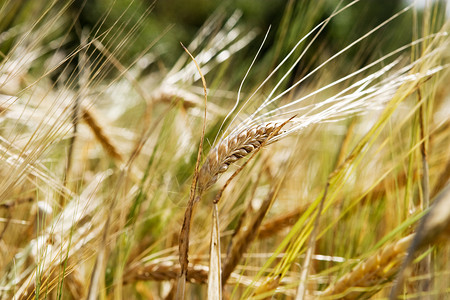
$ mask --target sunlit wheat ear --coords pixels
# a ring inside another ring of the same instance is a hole
[[[266,123],[247,128],[228,136],[224,139],[214,148],[210,151],[200,171],[199,175],[198,184],[199,190],[204,191],[213,185],[218,179],[220,175],[226,171],[231,163],[233,163],[246,156],[261,146],[262,143],[270,143],[273,138],[281,132],[271,136],[271,133],[275,131],[280,124],[274,123]]]

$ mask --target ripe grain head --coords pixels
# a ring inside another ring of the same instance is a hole
[[[262,142],[270,143],[277,134],[270,136],[271,134],[280,124],[270,122],[265,124],[256,125],[243,129],[235,133],[231,134],[218,143],[219,144],[210,151],[200,171],[199,176],[198,187],[200,191],[204,191],[211,187],[218,179],[220,175],[226,171],[231,163],[233,163],[246,156],[261,146]]]

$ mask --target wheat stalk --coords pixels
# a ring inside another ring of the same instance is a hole
[[[208,155],[205,162],[200,170],[197,168],[200,157],[198,156],[193,183],[191,189],[191,195],[186,209],[180,236],[179,249],[181,270],[178,283],[176,299],[184,299],[185,287],[185,282],[188,270],[188,257],[190,226],[193,212],[195,204],[199,201],[204,191],[217,181],[219,175],[227,170],[230,164],[253,152],[251,159],[257,154],[261,147],[274,140],[273,138],[279,134],[282,127],[292,120],[293,117],[280,124],[274,122],[253,126],[246,130],[242,130],[235,134],[231,134],[220,142]],[[217,195],[214,203],[218,203],[223,192],[233,178],[246,166],[245,162],[228,180]],[[203,131],[201,145],[203,144],[204,131]],[[199,156],[202,148],[200,145],[199,151]],[[198,187],[198,193],[194,188]],[[206,98],[206,87],[205,89],[205,100]]]

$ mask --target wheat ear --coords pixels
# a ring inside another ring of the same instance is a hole
[[[156,263],[150,263],[141,265],[137,265],[126,270],[123,280],[124,285],[131,284],[137,281],[163,281],[177,279],[181,269],[180,265],[170,261],[164,261]],[[207,283],[209,268],[208,266],[199,264],[189,266],[186,279],[187,281],[195,283],[203,284]]]
[[[371,294],[378,291],[381,287],[373,289],[375,286],[393,278],[407,253],[408,248],[415,234],[411,234],[381,249],[373,255],[364,261],[358,264],[352,271],[341,278],[333,285],[329,287],[319,295],[322,297],[329,297],[334,296],[340,299],[356,299],[367,293]],[[367,288],[367,291],[363,291],[362,288]]]
[[[105,151],[114,159],[119,162],[125,161],[122,154],[114,143],[111,137],[107,135],[104,129],[96,117],[92,107],[88,108],[89,107],[82,107],[82,115],[81,113],[82,118],[92,131],[94,135],[100,143]]]
[[[226,171],[231,163],[233,163],[246,156],[262,145],[260,144],[271,142],[267,139],[273,140],[274,137],[280,134],[280,132],[271,136],[271,133],[277,129],[282,124],[272,123],[266,123],[264,124],[256,125],[242,130],[228,136],[224,139],[214,148],[210,151],[200,171],[198,181],[198,187],[200,191],[205,191],[217,181],[220,175]]]

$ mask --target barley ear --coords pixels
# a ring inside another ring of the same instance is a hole
[[[120,163],[124,161],[123,155],[118,148],[113,142],[112,138],[106,133],[104,128],[99,121],[94,112],[92,107],[88,108],[87,106],[82,107],[82,111],[81,115],[84,122],[88,125],[95,137],[99,142],[107,154],[115,160]]]
[[[363,297],[364,294],[369,293],[371,294],[377,292],[381,287],[374,289],[373,287],[382,283],[391,278],[396,271],[397,271],[403,257],[405,257],[407,249],[415,235],[411,234],[394,243],[388,245],[378,251],[367,259],[358,264],[352,271],[343,276],[334,284],[325,289],[320,295],[321,297],[345,299],[355,299]],[[360,291],[364,288],[367,288],[367,291]]]
[[[267,128],[260,131],[266,131],[267,136],[262,136],[261,142],[258,142],[254,145],[250,142],[242,144],[240,148],[232,153],[236,153],[238,152],[244,155],[240,157],[243,157],[248,154],[252,154],[249,159],[236,170],[230,177],[225,184],[217,194],[214,203],[218,203],[220,200],[225,189],[231,182],[245,167],[258,153],[261,149],[264,146],[268,143],[272,142],[274,137],[280,134],[281,129],[289,122],[297,116],[295,115],[279,125],[277,124],[265,127]],[[248,137],[250,135],[250,141],[254,141],[254,133],[259,131],[254,129],[244,134]],[[228,167],[229,163],[224,163],[221,168],[223,173]],[[224,159],[228,162],[231,157],[235,162],[236,155],[232,154],[230,157]],[[217,180],[218,173],[211,177],[208,178],[214,178]],[[207,161],[203,166],[200,173],[202,174],[203,167],[209,162]],[[211,157],[211,152],[208,156],[208,158]],[[225,170],[223,170],[223,166],[226,166]],[[257,126],[260,128],[262,126]],[[242,133],[243,137],[245,135]],[[221,145],[219,143],[219,148]],[[214,154],[214,149],[212,154]],[[217,164],[217,161],[214,163]]]
[[[199,190],[207,190],[218,180],[219,176],[229,168],[229,165],[235,162],[260,148],[262,144],[269,140],[269,136],[273,137],[276,135],[271,135],[279,125],[275,123],[267,123],[245,128],[230,135],[221,141],[220,141],[218,145],[210,151],[200,171],[199,178]]]

